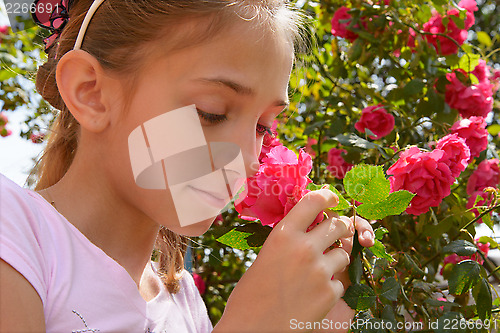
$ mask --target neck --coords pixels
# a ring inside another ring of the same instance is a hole
[[[142,275],[146,266],[149,262],[159,228],[157,224],[132,207],[112,191],[112,187],[108,183],[106,177],[94,169],[88,167],[89,163],[80,163],[76,155],[75,159],[66,174],[58,183],[40,193],[50,202],[54,201],[56,209],[72,224],[94,244],[125,268],[139,288]]]

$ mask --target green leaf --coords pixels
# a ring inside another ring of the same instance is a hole
[[[326,123],[326,121],[318,121],[306,127],[303,134],[305,135],[309,135],[311,134],[318,129],[323,127]]]
[[[244,250],[252,248],[257,248],[261,247],[269,234],[272,230],[272,227],[264,226],[259,223],[248,223],[242,226],[238,226],[230,230],[230,231],[219,237],[215,239],[221,243],[236,249]]]
[[[363,203],[369,203],[374,204],[387,198],[390,192],[390,182],[386,178],[382,166],[376,166],[363,164],[359,164],[349,171],[346,175],[343,182],[345,187],[346,193],[352,198]]]
[[[475,245],[465,240],[456,240],[443,247],[443,253],[455,253],[460,256],[468,256],[473,254],[477,252],[477,249]]]
[[[349,277],[352,284],[360,283],[363,271],[363,267],[360,255],[358,252],[356,255],[354,255],[349,266],[348,271]]]
[[[389,232],[386,228],[382,227],[379,227],[374,231],[375,235],[375,239],[380,240],[380,242],[385,234],[389,234]]]
[[[349,147],[356,147],[364,149],[373,149],[377,148],[377,145],[360,137],[355,134],[351,133],[352,134],[344,135],[338,135],[332,138],[333,139],[337,141],[343,145]]]
[[[477,34],[477,38],[479,42],[487,47],[491,47],[493,45],[492,41],[490,37],[487,32],[482,31],[480,31],[475,34]]]
[[[397,301],[397,298],[399,294],[400,286],[397,281],[394,277],[390,277],[388,278],[387,278],[382,287],[382,289],[380,295],[383,298],[389,301]]]
[[[374,291],[369,287],[363,284],[354,284],[349,287],[342,298],[353,310],[360,311],[369,309],[376,301],[376,296]]]
[[[473,296],[476,302],[477,313],[480,319],[484,321],[485,319],[490,318],[492,311],[492,295],[490,287],[486,278],[482,278],[477,285],[473,288]]]
[[[375,220],[379,220],[391,215],[399,215],[405,211],[415,194],[412,193],[405,190],[401,190],[396,192],[390,193],[388,197],[384,200],[375,204],[362,204],[357,208],[357,212],[362,216],[368,219]]]
[[[459,323],[464,320],[463,314],[456,312],[447,312],[437,320],[436,325],[434,332],[437,333],[465,333],[466,331],[464,325]],[[466,324],[468,322],[462,322]]]
[[[245,250],[251,248],[248,244],[247,240],[246,240],[252,233],[241,232],[234,229],[227,233],[217,239],[217,241],[223,244],[239,250]]]
[[[404,88],[403,92],[406,97],[412,96],[418,94],[422,91],[426,84],[421,80],[419,79],[415,79],[411,81],[404,87]]]
[[[424,276],[425,274],[424,272],[408,253],[403,253],[403,255],[402,262],[406,269],[413,273],[414,277],[416,278],[420,278]]]
[[[350,204],[335,187],[331,184],[329,185],[329,189],[337,195],[339,199],[339,203],[337,206],[329,208],[335,211],[338,211],[350,208],[351,206]]]
[[[374,245],[370,247],[369,248],[369,249],[375,256],[379,258],[383,258],[389,261],[389,262],[393,262],[395,259],[389,254],[386,251],[385,245],[378,240],[375,240]]]
[[[357,61],[361,56],[363,51],[363,40],[359,39],[356,39],[353,44],[350,48],[348,52],[348,56],[350,61],[353,62]]]
[[[482,244],[490,243],[490,249],[494,249],[498,248],[498,243],[490,237],[486,236],[481,236],[478,240],[479,243],[484,243]]]
[[[397,325],[397,321],[395,316],[393,307],[390,305],[385,305],[382,311],[381,315],[381,319],[385,321],[387,323],[391,323],[389,324],[393,326],[391,327],[396,327]]]
[[[475,67],[479,64],[480,55],[478,54],[464,54],[460,59],[458,67],[468,73],[469,72],[473,71]]]
[[[450,274],[449,283],[450,293],[456,295],[460,295],[469,290],[479,281],[480,277],[480,268],[479,264],[475,261],[471,260],[465,260],[455,265],[452,270]]]
[[[446,219],[441,221],[436,225],[430,224],[425,225],[423,229],[422,234],[426,237],[435,237],[439,235],[441,235],[448,232],[454,224],[454,223],[453,219],[449,218]]]

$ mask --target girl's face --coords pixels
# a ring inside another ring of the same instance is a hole
[[[199,235],[206,231],[213,221],[213,217],[189,226],[180,226],[170,190],[145,190],[136,185],[130,164],[128,145],[128,136],[136,128],[150,119],[177,109],[195,104],[206,140],[233,143],[240,147],[247,176],[253,176],[259,168],[258,158],[266,128],[271,127],[274,119],[288,104],[288,83],[293,61],[293,46],[276,33],[263,34],[261,30],[245,27],[254,23],[243,22],[236,27],[232,27],[208,42],[179,50],[158,58],[146,65],[139,78],[129,110],[124,118],[122,110],[124,106],[116,102],[113,122],[115,126],[110,137],[112,154],[106,158],[108,177],[122,198],[144,213],[147,217],[177,233],[190,236]],[[191,203],[192,209],[196,209],[202,199],[194,194]],[[180,145],[179,138],[170,138],[164,145]],[[183,124],[179,122],[178,127],[182,128]]]

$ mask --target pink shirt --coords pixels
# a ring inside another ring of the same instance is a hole
[[[148,303],[142,298],[135,283],[125,269],[89,240],[60,214],[42,197],[37,193],[19,186],[0,173],[0,258],[7,262],[25,277],[39,294],[43,304],[47,332],[81,333],[79,332],[157,332],[171,332],[175,333],[190,332],[210,332],[212,328],[205,306],[190,274],[184,270],[181,282],[181,290],[176,294],[170,295],[161,282],[161,292]]]

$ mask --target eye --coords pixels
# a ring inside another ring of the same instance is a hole
[[[226,115],[214,114],[205,112],[199,109],[197,109],[197,110],[199,117],[208,122],[212,124],[217,124],[227,120],[227,119]],[[260,124],[257,124],[257,126],[256,131],[259,136],[262,136],[266,134],[266,133],[272,136],[273,136],[273,134],[270,127],[265,126]]]
[[[226,120],[228,120],[227,119],[226,115],[222,115],[216,114],[207,113],[199,109],[197,109],[197,110],[199,117],[208,122],[212,124],[217,124]]]

